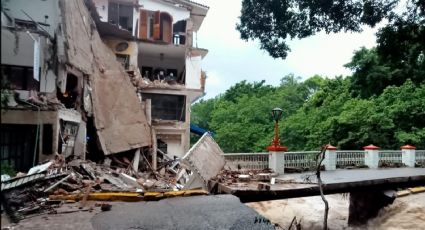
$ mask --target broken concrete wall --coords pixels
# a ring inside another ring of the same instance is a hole
[[[214,140],[209,133],[205,133],[183,158],[182,163],[187,166],[193,173],[190,178],[188,183],[185,185],[184,189],[191,189],[195,188],[202,187],[206,189],[208,181],[215,176],[221,171],[225,164],[225,160],[223,156],[223,152],[219,146]]]
[[[88,82],[92,90],[91,95],[93,110],[94,122],[102,149],[105,155],[121,152],[128,150],[151,145],[151,133],[150,128],[147,123],[145,114],[142,109],[135,91],[125,70],[117,60],[114,54],[102,41],[98,33],[94,22],[91,17],[83,0],[69,1],[61,0],[60,5],[63,21],[63,28],[66,44],[66,54],[67,64],[71,65],[88,76]]]

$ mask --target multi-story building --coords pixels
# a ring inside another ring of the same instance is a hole
[[[158,148],[171,156],[182,157],[190,147],[189,139],[190,135],[190,104],[204,95],[205,79],[205,74],[201,69],[201,61],[208,51],[194,46],[194,35],[199,29],[208,11],[209,7],[187,0],[93,0],[97,13],[97,24],[103,40],[115,53],[117,58],[133,76],[133,82],[138,89],[142,103],[147,110],[153,129],[154,141],[156,140]]]
[[[56,65],[57,61],[54,53],[57,32],[61,24],[58,1],[25,1],[19,0],[13,1],[1,0],[1,65],[2,87],[2,98],[7,97],[8,105],[2,105],[1,120],[1,162],[10,164],[17,170],[25,170],[33,165],[50,157],[55,153],[73,154],[75,146],[77,153],[83,155],[85,152],[85,124],[78,109],[78,97],[82,96],[79,86],[82,82],[72,71],[63,65]]]
[[[108,155],[127,151],[143,147],[150,148],[154,167],[157,152],[180,157],[189,149],[190,104],[204,94],[205,76],[201,69],[201,61],[208,51],[193,46],[193,38],[208,11],[207,7],[188,0],[72,0],[1,0],[1,52],[2,98],[8,97],[8,106],[2,107],[1,122],[1,162],[10,164],[18,170],[25,170],[34,165],[50,158],[56,153],[69,157],[85,158],[87,150],[91,154],[101,153]]]

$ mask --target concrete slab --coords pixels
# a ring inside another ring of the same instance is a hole
[[[193,173],[190,179],[185,185],[184,189],[192,189],[201,187],[202,188],[207,189],[207,182],[212,178],[216,176],[223,168],[225,164],[225,160],[223,156],[224,153],[209,133],[205,133],[198,141],[186,154],[182,159],[182,163],[188,167]]]

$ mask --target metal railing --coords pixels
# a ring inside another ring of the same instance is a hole
[[[346,150],[342,151],[343,150],[340,150],[336,151],[336,159],[337,157],[336,167],[340,167],[341,168],[349,166],[364,166],[365,164],[365,151]]]
[[[319,152],[315,151],[302,151],[298,152],[286,152],[284,155],[285,162],[284,160],[285,167],[302,168],[308,168],[315,167],[316,163],[314,159],[315,155]]]
[[[425,165],[425,150],[416,150],[415,155],[416,163],[423,165]]]
[[[402,151],[400,150],[380,150],[379,153],[379,165],[386,164],[402,163]]]
[[[257,170],[264,169],[268,168],[269,162],[269,158],[268,153],[227,153],[223,155],[226,161],[226,166],[230,167],[232,169],[238,169],[238,167],[242,169],[252,169]]]
[[[269,153],[265,152],[259,153],[228,153],[224,154],[226,161],[226,166],[228,166],[232,169],[243,169],[254,170],[265,169],[269,167]],[[284,164],[285,168],[290,168],[288,167],[297,168],[310,169],[314,167],[316,163],[314,159],[318,151],[299,151],[295,152],[284,152]],[[366,151],[360,150],[336,150],[336,168],[344,168],[348,166],[352,166],[361,167],[366,165]],[[379,150],[379,165],[385,165],[390,166],[394,164],[402,164],[402,150]],[[421,165],[425,165],[425,150],[416,150],[415,154],[416,162]]]

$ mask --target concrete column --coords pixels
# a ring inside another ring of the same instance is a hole
[[[365,151],[365,163],[369,168],[374,169],[378,168],[379,166],[379,150],[380,148],[371,144],[370,145],[363,147]]]
[[[269,154],[269,168],[270,168],[277,173],[281,175],[284,174],[284,152],[282,151],[270,151]]]
[[[414,146],[409,145],[405,145],[401,147],[402,153],[402,163],[409,167],[415,167],[416,159],[416,150],[415,152],[416,147]]]
[[[331,145],[327,145],[327,148],[325,152],[325,157],[322,163],[325,167],[325,170],[336,170],[337,159],[336,152],[337,148],[336,147]]]

